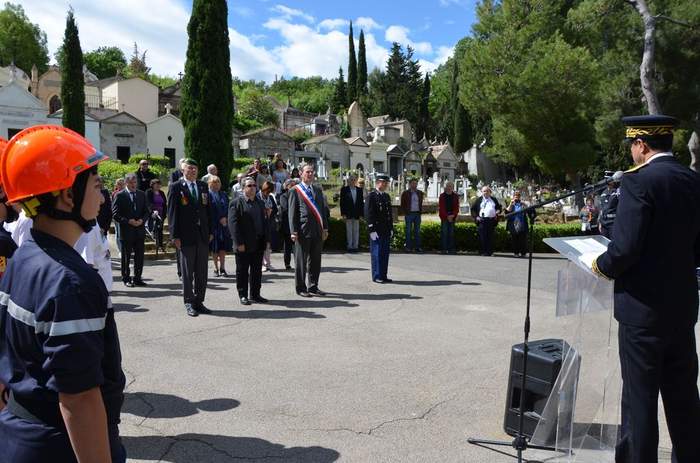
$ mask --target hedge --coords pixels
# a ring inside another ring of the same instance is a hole
[[[555,252],[542,241],[544,238],[581,235],[580,224],[576,223],[568,224],[535,224],[535,252]],[[467,222],[457,222],[455,226],[455,237],[457,251],[466,252],[478,252],[479,247],[476,224]],[[441,250],[440,235],[441,223],[432,221],[426,221],[421,224],[421,240],[422,248],[427,251],[437,251]],[[331,250],[344,250],[346,246],[346,234],[344,221],[336,218],[331,218],[329,227],[329,237],[324,247]],[[494,250],[498,252],[512,252],[512,243],[510,235],[502,222],[496,229],[494,237]],[[394,235],[391,245],[392,249],[401,250],[404,244],[405,236],[405,229],[404,222],[394,223]],[[360,246],[367,248],[369,244],[367,229],[363,222],[360,228]]]
[[[105,187],[111,191],[117,179],[122,178],[129,173],[134,173],[139,169],[138,162],[145,157],[132,156],[127,164],[123,164],[119,161],[109,160],[103,162],[98,165],[98,171],[103,179]],[[166,184],[171,168],[166,164],[161,159],[168,159],[163,157],[149,156],[150,170],[160,178],[163,184]]]

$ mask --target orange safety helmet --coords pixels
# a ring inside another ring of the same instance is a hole
[[[42,125],[24,129],[10,139],[0,159],[0,183],[4,186],[8,203],[20,202],[47,193],[57,192],[72,187],[78,174],[94,166],[108,158],[83,137],[70,129],[53,125]]]
[[[0,137],[0,156],[2,156],[2,154],[8,142],[7,141],[7,140],[2,137]]]

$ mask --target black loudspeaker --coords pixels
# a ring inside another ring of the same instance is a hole
[[[547,339],[543,340],[530,341],[528,345],[528,353],[527,376],[525,386],[523,435],[531,439],[539,420],[540,416],[543,411],[561,368],[563,357],[569,348],[568,344],[561,339]],[[511,436],[516,436],[518,431],[521,394],[524,351],[524,343],[512,346],[509,374],[509,378],[504,420],[504,431]]]

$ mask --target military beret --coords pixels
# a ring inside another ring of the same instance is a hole
[[[198,163],[193,159],[189,158],[185,158],[183,161],[184,164],[192,166],[198,167]]]

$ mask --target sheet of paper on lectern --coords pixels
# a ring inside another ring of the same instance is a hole
[[[591,236],[578,236],[555,238],[545,238],[543,241],[548,245],[564,256],[580,268],[588,273],[593,274],[591,268],[593,260],[606,251],[610,241],[606,238],[600,235],[595,235]]]

